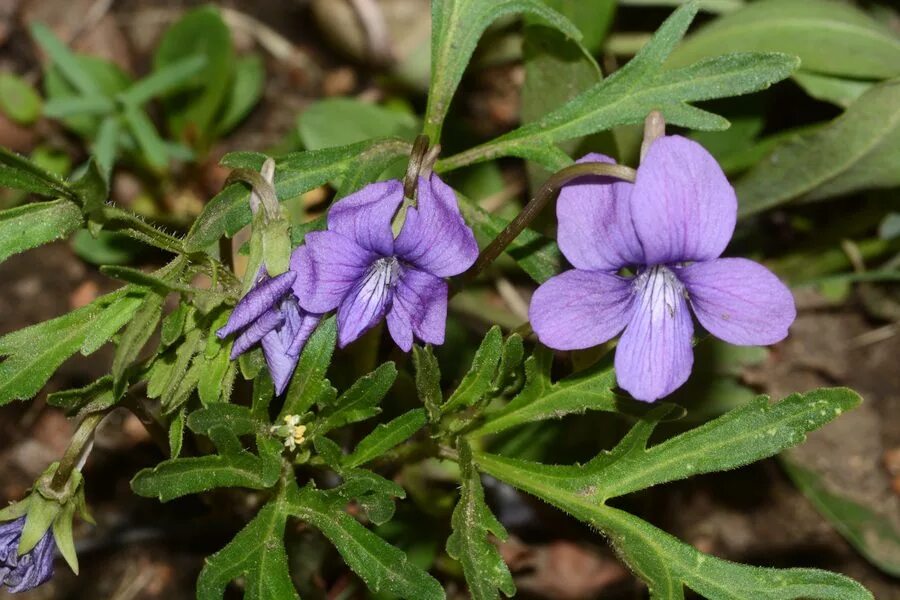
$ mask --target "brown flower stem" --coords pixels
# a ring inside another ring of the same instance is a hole
[[[556,194],[562,186],[578,178],[588,176],[604,176],[616,178],[634,183],[636,171],[627,166],[595,162],[593,163],[580,163],[564,168],[550,176],[524,208],[506,227],[479,255],[473,266],[463,277],[463,283],[471,282],[504,251],[535,218]]]

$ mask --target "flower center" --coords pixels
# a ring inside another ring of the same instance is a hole
[[[673,317],[676,310],[683,298],[687,298],[687,289],[671,269],[663,265],[655,265],[640,271],[634,279],[634,289],[640,298],[639,302],[642,307],[653,311],[661,316]]]
[[[365,278],[367,288],[374,289],[382,289],[386,290],[392,288],[399,281],[400,269],[399,260],[393,256],[381,258],[373,262],[368,271]]]

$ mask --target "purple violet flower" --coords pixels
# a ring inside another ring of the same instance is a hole
[[[397,180],[374,183],[336,203],[328,213],[328,230],[306,234],[306,245],[292,256],[292,269],[298,273],[295,288],[302,307],[311,312],[324,313],[337,308],[338,341],[341,348],[355,340],[385,317],[391,336],[401,349],[409,351],[415,338],[427,343],[440,344],[444,341],[448,288],[445,278],[465,272],[477,258],[478,248],[473,233],[461,217],[453,190],[435,175],[418,179],[417,205],[408,207],[404,224],[396,240],[392,232],[392,222],[404,199],[403,184]]]
[[[240,332],[234,342],[231,354],[232,361],[258,343],[261,343],[266,361],[278,395],[283,393],[295,369],[303,347],[321,319],[321,314],[313,314],[301,309],[297,299],[295,285],[297,274],[291,270],[272,278],[268,277],[263,269],[257,283],[236,305],[225,326],[217,331],[218,338],[222,339],[236,332]]]
[[[21,517],[13,521],[0,523],[0,588],[5,585],[9,592],[16,593],[30,590],[46,582],[52,577],[54,569],[54,561],[55,541],[50,530],[46,532],[33,549],[22,556],[18,556],[17,549],[25,523],[25,518]]]
[[[762,265],[743,258],[720,258],[732,236],[736,224],[737,200],[734,190],[713,157],[701,145],[680,136],[666,136],[654,141],[640,166],[634,184],[607,177],[583,177],[563,187],[557,203],[559,248],[575,268],[552,278],[537,288],[530,307],[530,321],[541,343],[559,350],[582,349],[600,345],[624,330],[614,357],[618,384],[639,400],[654,401],[671,393],[687,380],[693,363],[691,307],[701,325],[718,338],[736,345],[770,345],[783,339],[797,314],[790,290]],[[592,153],[578,162],[615,162],[607,157]],[[635,275],[618,274],[625,267]]]

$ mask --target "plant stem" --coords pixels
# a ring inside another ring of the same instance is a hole
[[[84,453],[88,451],[96,428],[106,415],[106,411],[89,414],[82,420],[73,436],[67,449],[60,461],[59,465],[50,482],[50,487],[57,492],[62,492],[67,484],[73,471],[80,468]]]
[[[578,178],[588,176],[602,176],[618,178],[625,181],[634,182],[636,171],[624,165],[594,162],[577,164],[564,168],[550,176],[524,208],[490,244],[481,252],[473,266],[463,277],[463,284],[472,281],[505,250],[510,243],[526,228],[551,200],[562,186]]]

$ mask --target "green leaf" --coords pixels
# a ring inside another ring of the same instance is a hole
[[[112,100],[116,94],[125,90],[132,83],[132,78],[115,64],[92,56],[74,55],[76,64],[96,83],[97,91],[87,94],[81,92],[69,82],[57,64],[45,70],[44,85],[47,101],[55,106],[59,103],[74,102],[77,108],[79,102],[87,111],[81,114],[76,114],[63,118],[63,122],[68,128],[89,139],[95,138],[103,115],[112,115],[116,107]],[[102,111],[100,104],[106,105]],[[106,100],[97,100],[102,96]],[[88,100],[78,100],[84,97]]]
[[[82,115],[95,115],[106,116],[113,112],[116,107],[115,103],[105,95],[90,95],[88,96],[67,96],[52,98],[44,104],[44,113],[46,117],[57,119],[65,119]]]
[[[430,344],[422,347],[415,343],[412,350],[412,358],[415,370],[415,380],[417,392],[426,409],[429,422],[435,423],[441,419],[441,411],[440,407],[443,403],[443,397],[440,380],[441,376],[439,364]]]
[[[563,270],[563,257],[556,243],[552,240],[530,229],[525,229],[505,250],[533,280],[540,284]],[[497,236],[509,223],[506,219],[488,213],[473,201],[457,193],[460,200],[459,206],[461,213],[481,243],[485,244]]]
[[[158,133],[154,124],[141,108],[130,105],[125,105],[122,112],[126,124],[137,142],[143,157],[149,165],[158,170],[162,170],[167,166],[169,154],[164,142]]]
[[[481,36],[487,27],[499,18],[512,14],[523,13],[530,15],[555,28],[576,40],[581,39],[581,33],[574,24],[539,0],[500,0],[493,2],[485,2],[481,0],[435,0],[432,4],[431,78],[425,117],[424,132],[431,140],[432,144],[439,142],[443,122],[460,81]]]
[[[218,135],[226,134],[241,122],[258,102],[263,94],[266,74],[262,57],[256,54],[239,57],[234,64],[233,75],[228,94],[224,104],[222,113],[219,117],[216,131]]]
[[[374,371],[360,378],[334,402],[323,408],[314,424],[314,435],[320,435],[345,425],[367,419],[379,413],[381,409],[377,406],[393,385],[397,375],[397,370],[393,362],[387,362],[382,364]]]
[[[283,497],[281,493],[262,508],[253,520],[243,529],[224,548],[207,559],[197,583],[197,600],[222,600],[229,582],[239,578],[244,578],[244,600],[300,600],[290,577],[288,561],[283,539],[288,515]]]
[[[109,183],[107,179],[108,173],[102,169],[95,159],[90,158],[86,164],[79,170],[71,185],[71,189],[80,202],[85,215],[91,218],[99,213],[109,198]],[[89,221],[88,228],[93,229],[93,224]]]
[[[119,142],[119,135],[121,130],[119,118],[116,116],[111,116],[106,118],[102,121],[98,130],[97,136],[92,146],[92,150],[98,164],[102,169],[107,180],[109,179],[111,171],[115,163]]]
[[[205,65],[188,83],[189,91],[178,91],[166,95],[164,102],[170,130],[179,138],[194,142],[194,146],[205,147],[215,129],[215,119],[228,93],[228,87],[233,66],[234,54],[229,31],[216,8],[212,6],[205,6],[190,11],[164,33],[154,56],[154,69],[159,70],[190,57],[205,56]]]
[[[281,422],[286,415],[300,415],[308,411],[326,391],[333,389],[329,381],[325,378],[335,347],[337,332],[336,317],[331,317],[322,321],[310,337],[303,350],[293,377],[288,388],[283,408],[279,414],[277,421]]]
[[[129,323],[146,298],[148,291],[143,288],[125,287],[124,294],[112,303],[94,319],[91,329],[85,337],[80,350],[82,355],[87,356],[93,353],[106,343],[123,327]]]
[[[165,347],[169,346],[179,339],[184,332],[186,322],[190,313],[194,310],[189,304],[182,302],[170,313],[166,317],[163,321],[161,329],[161,344]]]
[[[602,453],[583,466],[549,466],[496,456],[478,455],[476,460],[482,469],[498,477],[494,471],[530,473],[535,488],[551,485],[558,486],[561,494],[577,495],[584,504],[601,504],[612,498],[668,482],[699,474],[732,469],[766,458],[803,442],[806,433],[820,427],[858,404],[862,399],[854,392],[845,388],[830,388],[792,395],[772,405],[766,396],[760,396],[753,401],[703,425],[648,448],[646,444],[658,421],[670,411],[671,405],[658,407],[637,423],[613,450]]]
[[[289,154],[276,161],[275,187],[279,200],[283,201],[325,184],[334,179],[367,163],[383,164],[409,152],[409,143],[394,139],[382,139],[363,142],[349,146]],[[227,187],[208,203],[192,227],[185,241],[186,250],[190,252],[201,251],[224,235],[230,236],[251,222],[251,211],[249,205],[249,188],[244,184],[233,184]],[[231,153],[222,160],[224,165],[233,168],[246,168],[258,171],[266,157],[257,153]]]
[[[828,485],[821,475],[798,464],[785,455],[781,455],[782,463],[792,480],[817,509],[837,530],[841,535],[869,561],[883,571],[894,576],[900,576],[900,534],[890,517],[879,513],[875,508],[867,506],[855,501],[840,490]]]
[[[32,35],[40,46],[49,56],[51,61],[57,66],[64,77],[81,95],[98,95],[103,91],[90,72],[84,69],[75,54],[70,51],[53,33],[48,27],[39,23],[33,23],[30,28]]]
[[[150,75],[133,84],[126,90],[118,95],[118,100],[123,103],[139,107],[156,97],[164,95],[178,88],[182,87],[184,83],[200,72],[206,65],[206,56],[201,55],[183,57],[153,71]]]
[[[440,583],[423,570],[413,564],[404,552],[390,545],[377,535],[364,527],[334,503],[333,496],[307,487],[290,497],[289,509],[291,514],[309,523],[321,531],[331,542],[340,553],[346,563],[367,585],[375,593],[388,593],[412,600],[445,600],[445,593]]]
[[[674,67],[686,65],[697,60],[728,52],[781,52],[798,56],[802,60],[803,71],[859,79],[882,79],[900,75],[900,37],[885,24],[880,23],[855,6],[832,0],[762,0],[749,3],[742,9],[716,19],[687,38],[671,56],[670,65]]]
[[[411,437],[425,425],[427,419],[425,409],[414,409],[386,423],[379,424],[373,431],[359,442],[352,453],[343,458],[342,463],[343,468],[355,468],[383,455]]]
[[[651,110],[661,110],[669,124],[701,130],[726,129],[729,123],[723,118],[692,106],[693,102],[740,95],[766,88],[790,75],[800,65],[797,58],[783,54],[771,53],[728,54],[704,60],[680,69],[663,70],[662,64],[684,34],[697,11],[697,2],[690,2],[675,11],[637,55],[621,69],[546,116],[491,141],[439,162],[437,167],[443,171],[503,156],[513,156],[534,160],[554,171],[561,166],[554,144],[626,124],[641,123]]]
[[[177,411],[174,417],[169,424],[168,439],[169,443],[170,455],[173,458],[179,458],[183,444],[186,409],[182,408],[181,410]]]
[[[125,291],[121,290],[101,297],[90,304],[60,317],[10,333],[0,338],[0,356],[6,357],[0,364],[0,406],[16,399],[28,399],[38,392],[62,363],[80,349],[93,330],[97,321],[108,308],[124,296]]]
[[[615,395],[612,390],[615,385],[615,374],[611,368],[602,363],[553,383],[550,378],[553,353],[540,345],[533,355],[525,361],[525,371],[526,383],[520,393],[501,409],[488,413],[486,421],[475,433],[479,435],[497,433],[525,423],[550,419],[557,419],[569,414],[579,414],[588,410],[639,413],[644,406]]]
[[[395,511],[395,498],[406,498],[406,492],[400,485],[373,472],[362,469],[342,469],[341,474],[344,480],[340,486],[328,491],[341,497],[347,502],[356,502],[370,521],[376,525],[381,525],[392,519]],[[334,450],[340,452],[340,448],[335,445]],[[318,438],[318,442],[329,438]]]
[[[810,569],[764,569],[734,564],[701,553],[638,518],[604,504],[607,499],[691,475],[734,468],[775,454],[786,448],[802,443],[805,433],[824,424],[858,403],[860,398],[851,390],[836,388],[797,394],[771,406],[765,396],[702,426],[647,449],[646,444],[656,422],[670,409],[661,405],[631,430],[614,450],[601,454],[584,466],[553,466],[479,453],[474,458],[480,470],[548,502],[600,530],[612,542],[622,559],[649,585],[652,598],[684,598],[683,585],[708,598],[736,600],[766,598],[799,599],[868,599],[872,596],[858,584],[843,576]]]
[[[242,487],[252,489],[268,489],[277,483],[281,471],[280,442],[269,437],[264,424],[255,419],[248,408],[229,404],[219,403],[193,412],[188,418],[188,427],[196,433],[210,437],[219,453],[200,457],[178,458],[164,461],[152,469],[145,469],[136,474],[131,483],[134,493],[146,497],[157,497],[162,503],[186,495],[223,487]],[[259,450],[259,457],[242,447],[239,436],[256,433],[256,445]]]
[[[123,332],[118,342],[112,365],[111,373],[115,381],[120,381],[127,367],[136,360],[141,351],[156,329],[162,314],[162,309],[165,296],[161,294],[150,292],[146,296]]]
[[[69,236],[81,226],[83,221],[82,213],[76,205],[68,200],[60,199],[53,201],[27,204],[0,212],[0,261],[26,250]]]
[[[475,354],[471,367],[455,390],[440,409],[445,414],[457,409],[472,406],[482,401],[485,396],[492,390],[495,376],[503,348],[503,337],[499,326],[494,326],[486,335]]]
[[[748,216],[795,199],[820,200],[864,189],[888,188],[900,185],[900,170],[895,168],[900,156],[900,81],[890,81],[875,86],[851,105],[845,113],[824,127],[794,136],[782,144],[738,181],[735,187],[740,203],[740,216]]]
[[[57,175],[42,168],[25,158],[0,146],[0,186],[27,191],[45,196],[57,197],[58,196],[73,199],[77,199],[68,184]]]
[[[508,597],[515,595],[516,589],[511,575],[496,547],[487,537],[491,535],[504,542],[508,536],[506,530],[493,514],[485,502],[480,476],[475,467],[469,445],[463,439],[459,447],[460,478],[461,482],[460,497],[453,512],[451,520],[453,532],[447,541],[447,553],[461,563],[471,597],[475,600],[497,600],[499,596],[498,589]]]
[[[613,21],[616,12],[617,0],[544,0],[544,3],[564,16],[577,26],[582,34],[581,43],[592,55],[599,52]]]
[[[298,132],[302,143],[307,149],[312,150],[355,144],[376,138],[397,138],[411,142],[418,132],[420,125],[418,118],[406,110],[385,107],[351,98],[332,98],[315,102],[305,109],[298,119]]]
[[[869,81],[838,77],[806,72],[801,70],[794,74],[794,80],[799,85],[813,98],[833,103],[843,108],[847,108],[863,94],[873,87],[874,83]]]
[[[64,409],[69,416],[76,415],[80,416],[110,408],[118,402],[119,396],[113,394],[113,379],[109,376],[105,376],[81,388],[66,390],[49,394],[46,401],[52,406]]]
[[[11,73],[0,73],[0,110],[8,116],[11,120],[23,125],[29,125],[35,122],[41,115],[42,101],[36,90],[25,80]]]

